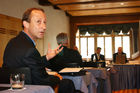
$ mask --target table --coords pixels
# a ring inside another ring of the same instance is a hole
[[[101,82],[98,82],[98,87],[101,87],[96,91],[99,93],[111,93],[111,85],[110,78],[110,74],[111,73],[107,72],[106,68],[100,68],[88,67],[84,67],[85,70],[91,72],[94,77],[94,78],[99,79],[97,80]]]
[[[1,93],[54,93],[54,90],[49,86],[35,85],[25,85],[25,88],[27,89],[16,90],[12,90],[8,89],[1,91],[0,92]],[[10,87],[10,84],[0,84],[0,87]]]
[[[114,66],[113,64],[113,69],[117,70],[116,71],[116,73],[112,74],[111,75],[112,90],[115,91],[129,89],[140,89],[140,64],[115,64]]]
[[[96,91],[97,90],[93,89],[93,85],[96,86],[97,86],[98,81],[97,83],[97,81],[90,72],[87,72],[86,75],[80,76],[68,76],[66,75],[62,77],[66,79],[71,79],[74,83],[76,89],[79,90],[80,90],[85,93],[96,93]]]

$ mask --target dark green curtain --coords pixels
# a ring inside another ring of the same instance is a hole
[[[132,28],[134,30],[139,28],[139,23],[125,23],[123,24],[114,24],[100,25],[84,25],[78,26],[79,30],[81,35],[85,35],[87,31],[89,34],[96,34],[94,33],[101,34],[104,32],[107,34],[111,34],[113,30],[115,34],[116,34],[120,33],[121,29],[124,34],[128,33],[128,31]]]

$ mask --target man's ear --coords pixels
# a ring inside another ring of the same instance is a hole
[[[23,21],[23,24],[24,28],[29,28],[29,22],[25,21]]]

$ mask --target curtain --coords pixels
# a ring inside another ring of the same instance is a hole
[[[132,27],[133,30],[137,30],[139,27],[139,23],[125,23],[123,24],[114,24],[100,25],[82,25],[78,26],[78,28],[80,32],[81,35],[85,35],[87,31],[89,34],[95,34],[95,33],[99,34],[103,34],[104,31],[106,34],[111,34],[113,30],[115,34],[121,33],[119,32],[121,31],[125,34],[129,32]]]

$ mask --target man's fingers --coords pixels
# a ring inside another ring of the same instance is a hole
[[[63,48],[62,46],[59,50],[60,53],[63,49]]]
[[[58,50],[59,50],[62,45],[61,44],[55,49]]]
[[[62,45],[59,45],[56,49],[56,53],[58,53],[62,51],[63,49]]]

